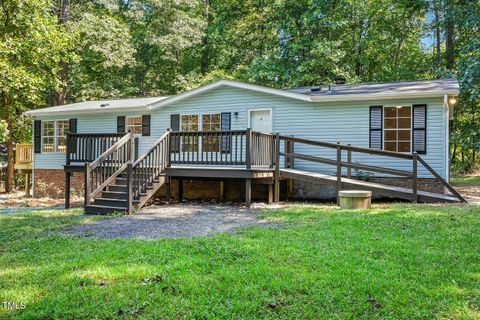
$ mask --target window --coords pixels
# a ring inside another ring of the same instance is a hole
[[[42,124],[42,152],[54,152],[55,150],[55,121],[43,121]]]
[[[397,106],[393,107],[384,107],[384,150],[399,152],[411,152],[411,136],[412,108],[411,106]]]
[[[221,127],[221,119],[220,114],[203,114],[202,117],[202,131],[220,131]],[[219,136],[215,135],[209,136],[208,134],[207,136],[203,136],[202,141],[202,152],[219,152]]]
[[[134,116],[130,117],[127,117],[127,132],[131,132],[134,134],[142,134],[142,117],[140,116]]]
[[[42,121],[42,152],[66,152],[66,140],[67,134],[69,130],[69,120],[60,120],[58,121]]]
[[[57,134],[56,132],[57,140],[57,151],[60,152],[66,152],[67,132],[68,134],[69,128],[69,121],[67,120],[63,120],[61,121],[57,121]]]
[[[198,122],[199,118],[198,115],[182,115],[181,118],[181,131],[198,131]],[[198,140],[194,137],[196,136],[192,136],[188,137],[184,137],[182,143],[182,151],[185,152],[196,152],[198,149]]]

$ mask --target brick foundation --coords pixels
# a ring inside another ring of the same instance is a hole
[[[36,197],[48,196],[52,198],[62,198],[65,194],[65,172],[61,169],[35,169],[34,193]],[[220,181],[211,181],[183,180],[183,196],[185,200],[209,200],[213,199],[220,200],[221,196],[220,191]],[[336,191],[335,186],[328,184],[312,183],[300,181],[294,181],[293,186],[293,194],[288,198],[295,199],[336,199]],[[245,183],[243,179],[236,181],[224,181],[223,201],[236,201],[243,202],[245,199]],[[434,179],[418,179],[418,190],[440,193],[444,193],[444,188],[439,182]],[[268,198],[268,184],[257,184],[252,179],[252,201],[257,201],[266,202]],[[411,188],[411,180],[400,178],[385,178],[373,177],[368,181],[390,185],[399,186],[407,188]],[[71,182],[71,193],[79,196],[83,195],[83,190],[84,178],[83,173],[72,173]],[[172,180],[171,191],[172,200],[178,200],[178,180]],[[281,188],[281,199],[285,199],[286,193],[286,181],[282,181]],[[165,199],[165,186],[162,186],[156,196],[158,198]]]
[[[34,190],[34,197],[43,197],[47,196],[53,198],[61,198],[65,196],[65,172],[61,169],[34,169],[34,182],[33,186]],[[83,190],[84,178],[83,173],[76,172],[71,175],[71,194],[83,195]]]

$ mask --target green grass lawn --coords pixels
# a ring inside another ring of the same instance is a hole
[[[480,175],[466,175],[464,176],[454,176],[450,178],[450,181],[455,184],[473,185],[477,185],[480,186]]]
[[[370,211],[348,212],[325,206],[302,206],[263,212],[264,218],[285,223],[280,227],[242,229],[238,233],[188,239],[166,239],[155,241],[127,240],[100,240],[53,234],[52,230],[95,218],[82,216],[78,209],[0,216],[0,301],[25,302],[25,309],[10,312],[0,305],[0,318],[29,319],[55,319],[212,318],[298,318],[433,319],[480,319],[480,207],[411,205],[399,204],[378,207]]]

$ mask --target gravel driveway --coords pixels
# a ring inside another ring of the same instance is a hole
[[[219,233],[228,232],[242,226],[272,225],[272,223],[258,218],[255,209],[251,209],[222,205],[214,205],[178,204],[174,205],[151,206],[144,208],[137,214],[103,219],[92,223],[76,225],[62,231],[63,234],[70,234],[84,236],[89,236],[106,239],[117,238],[126,238],[149,239],[203,236]]]

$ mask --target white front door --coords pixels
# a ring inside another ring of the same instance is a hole
[[[272,123],[271,110],[269,109],[262,109],[260,110],[250,110],[249,113],[249,117],[250,121],[249,124],[250,128],[254,131],[264,132],[268,132],[268,133],[272,132]]]

